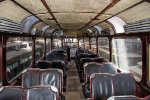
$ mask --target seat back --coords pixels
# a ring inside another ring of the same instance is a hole
[[[84,64],[84,79],[86,84],[89,84],[90,82],[90,76],[95,73],[100,73],[101,72],[100,69],[100,64],[96,62],[88,62]]]
[[[97,63],[107,62],[107,60],[106,60],[102,57],[97,57],[93,58],[81,58],[80,61],[80,70],[83,70],[83,67],[84,63],[89,62],[99,62]]]
[[[91,100],[105,100],[110,97],[112,96],[127,95],[135,95],[136,91],[135,81],[132,75],[133,74],[124,73],[120,73],[115,75],[105,74],[107,73],[101,74],[95,73],[97,74],[92,74],[90,80],[91,96]]]
[[[135,96],[131,96],[133,95],[129,96],[113,96],[108,98],[107,100],[139,100],[141,99]]]
[[[29,89],[24,89],[18,86],[6,86],[0,87],[0,100],[59,100],[59,93],[57,88],[53,86],[52,86],[48,85],[50,86],[46,86],[42,87],[44,86],[40,87],[42,86],[33,87]]]
[[[113,74],[117,74],[117,70],[113,64],[109,62],[100,63],[94,62],[87,62],[89,63],[85,63],[84,68],[84,72],[85,82],[86,84],[90,84],[90,76],[95,73],[106,73]]]
[[[38,85],[44,86],[51,85],[57,87],[60,93],[62,93],[63,83],[62,84],[63,80],[63,73],[61,69],[34,69],[36,70],[32,69],[27,69],[29,70],[25,70],[27,71],[23,73],[22,78],[22,86],[25,88],[29,89],[33,87],[34,86],[40,86]]]
[[[61,94],[63,90],[63,74],[62,70],[58,69],[43,69],[45,70],[41,70],[40,81],[40,85],[44,86],[45,85],[49,85],[54,86],[58,89]]]
[[[17,87],[13,86],[13,87],[8,86],[6,87],[0,87],[0,100],[22,100],[23,96],[23,89],[21,87]]]
[[[108,74],[92,74],[91,77],[91,82],[90,86],[91,92],[91,100],[105,100],[109,97],[113,95],[114,95],[113,92],[113,87],[112,83],[113,85],[112,76]]]
[[[108,98],[107,100],[150,100],[150,95],[147,96],[143,98],[141,98],[131,95],[128,95],[124,96],[113,96]]]
[[[41,69],[35,68],[33,69],[29,69],[23,72],[22,77],[22,86],[25,88],[32,88],[30,87],[34,86],[40,85],[40,71],[39,70]]]
[[[26,100],[58,100],[58,90],[54,87],[51,86],[47,87],[41,87],[43,88],[39,87],[35,87],[31,89],[28,89],[26,95],[27,93],[26,98]]]
[[[39,60],[37,64],[37,67],[41,69],[53,68],[62,69],[63,71],[64,76],[66,76],[67,73],[66,72],[67,69],[65,65],[65,62],[61,60],[55,60],[51,61],[43,60]]]
[[[55,50],[51,50],[46,56],[46,60],[50,61],[57,60],[62,60],[66,62],[67,60],[66,52],[63,50],[57,49],[53,49]]]
[[[122,73],[123,74],[118,74],[113,77],[113,83],[115,92],[114,90],[114,92],[115,96],[124,95],[136,95],[136,86],[135,81],[131,73],[131,76],[130,74]]]

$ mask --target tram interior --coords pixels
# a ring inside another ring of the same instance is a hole
[[[0,100],[150,100],[150,33],[150,0],[0,0]]]

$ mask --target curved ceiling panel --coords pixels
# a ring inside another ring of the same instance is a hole
[[[46,0],[47,3],[51,8],[53,12],[66,12],[71,13],[69,12],[73,13],[82,12],[84,13],[89,12],[97,13],[101,11],[103,9],[110,3],[111,3],[111,0]]]
[[[109,29],[113,27],[109,24],[105,22],[102,23],[98,24],[98,26],[100,26],[103,30],[109,28]]]
[[[39,20],[39,19],[34,16],[30,16],[26,18],[22,21],[22,24],[25,26],[24,31],[26,33],[30,33],[31,31],[31,29],[34,25],[35,24],[40,21]]]
[[[33,13],[35,14],[46,13],[48,12],[44,6],[41,2],[41,0],[14,0],[16,1],[22,5]]]
[[[91,13],[86,14],[88,13],[56,13],[54,14],[58,21],[64,30],[65,29],[77,29],[81,27],[81,26],[85,24],[89,21],[91,21],[89,20],[95,16],[95,14]]]
[[[34,28],[39,29],[37,30],[42,30],[43,27],[48,25],[44,24],[46,23],[40,22],[38,23],[35,25],[34,24]]]
[[[142,4],[135,6],[137,7],[132,8],[125,12],[118,15],[120,17],[124,19],[127,23],[132,22],[133,22],[144,19],[149,18],[150,18],[150,9],[149,11],[150,7],[150,3],[147,2],[143,2]]]
[[[143,0],[122,0],[119,2],[113,7],[106,12],[106,14],[115,14],[133,5]]]
[[[28,16],[32,15],[31,14],[21,8],[13,3],[13,2],[9,0],[4,0],[6,1],[0,2],[0,17],[8,18],[9,19],[13,20],[17,22],[21,22],[22,20]]]
[[[125,25],[127,24],[120,18],[115,16],[115,17],[110,18],[108,21],[109,22],[112,24],[115,30],[115,33],[124,33],[125,32],[124,28],[124,24]]]

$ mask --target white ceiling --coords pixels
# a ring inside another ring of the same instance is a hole
[[[56,19],[60,25],[63,29],[74,30],[76,30],[80,28],[86,24],[93,18],[110,4],[112,0],[45,0],[47,4],[51,10]],[[47,23],[56,28],[60,28],[59,27],[56,23],[56,22],[51,15],[50,15],[45,7],[41,1],[42,0],[14,0],[16,1],[26,8],[38,17],[43,20]],[[3,17],[11,19],[17,22],[21,22],[22,20],[28,16],[32,15],[15,4],[10,0],[6,0],[2,2],[0,2],[0,17]],[[143,3],[124,12],[116,16],[118,16],[122,18],[126,22],[130,22],[140,20],[147,18],[150,18],[150,12],[149,7],[150,9],[150,3],[146,2]],[[120,0],[116,5],[108,10],[103,14],[96,19],[87,26],[87,27],[92,26],[107,19],[111,17],[115,14],[137,3],[141,1],[142,0]],[[105,28],[109,26],[107,25],[102,23],[98,24],[103,28]]]

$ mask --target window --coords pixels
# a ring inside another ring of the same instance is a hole
[[[85,49],[90,49],[89,42],[89,38],[85,38],[84,41],[85,45]]]
[[[62,40],[60,39],[53,39],[54,47],[54,49],[57,49],[62,48]]]
[[[96,38],[91,38],[91,49],[95,54],[96,52]]]
[[[35,62],[38,62],[36,61],[43,57],[44,53],[44,38],[37,38],[35,41]]]
[[[140,38],[136,38],[132,37],[134,38],[117,39],[113,39],[112,44],[113,42],[113,62],[119,67],[120,67],[121,70],[125,72],[129,72],[133,74],[137,81],[140,81],[142,77],[142,44]]]
[[[110,59],[109,54],[110,56],[109,47],[109,39],[105,37],[100,37],[102,38],[98,38],[98,54],[103,57],[109,61],[109,57]]]
[[[148,84],[150,88],[150,37],[148,37],[148,74],[149,72],[148,76],[149,74],[148,79]]]
[[[32,38],[24,37],[10,37],[7,42],[6,51],[6,59],[7,75],[6,74],[8,81],[15,77],[17,75],[21,72],[26,68],[30,66],[32,61]]]
[[[79,42],[79,47],[84,48],[84,46],[83,39],[80,39]]]
[[[77,39],[75,38],[65,38],[67,39],[63,39],[65,40],[64,44],[66,47],[66,45],[72,48],[77,48]]]
[[[48,53],[51,49],[51,39],[46,39],[46,53]]]

